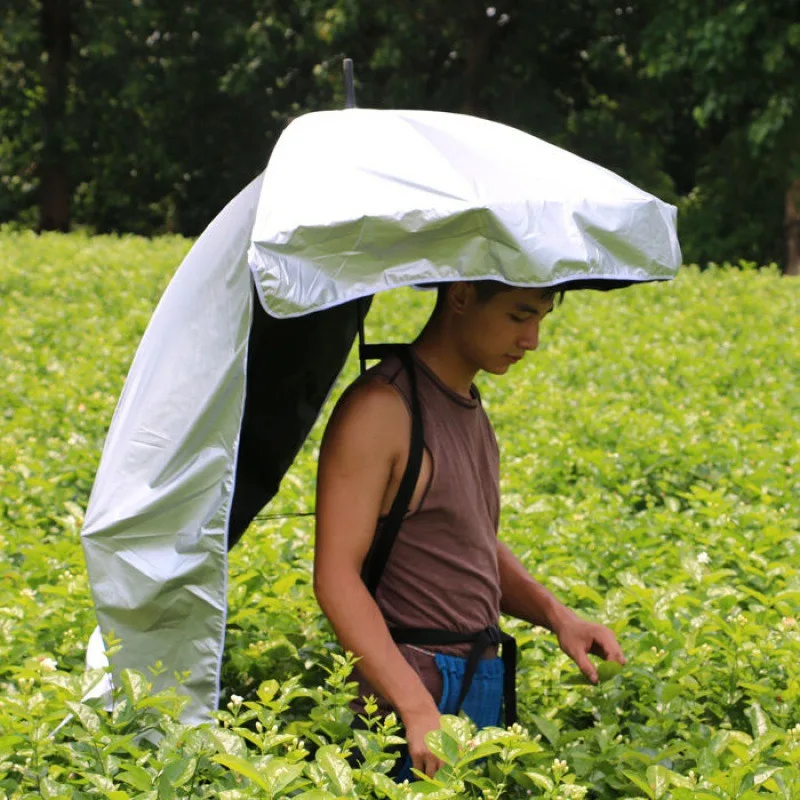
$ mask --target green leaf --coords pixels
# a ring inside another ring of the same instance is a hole
[[[661,694],[661,698],[664,703],[668,703],[677,697],[682,695],[684,691],[683,687],[679,684],[675,683],[671,683],[665,685],[662,689]]]
[[[101,729],[102,725],[100,717],[93,709],[82,703],[68,701],[66,705],[89,733],[96,733]]]
[[[151,788],[154,782],[154,776],[149,773],[143,768],[135,764],[129,764],[115,776],[116,780],[126,783],[141,791],[146,791]]]
[[[120,679],[126,696],[131,705],[135,706],[149,694],[149,686],[147,681],[144,676],[140,672],[129,669],[123,669],[120,675]]]
[[[378,793],[379,797],[383,796],[391,798],[398,798],[403,797],[403,789],[390,778],[386,775],[381,773],[371,771],[366,774],[367,779]]]
[[[570,588],[573,593],[580,599],[589,599],[598,606],[604,606],[605,601],[601,594],[591,587],[582,583],[577,584],[573,584]]]
[[[274,680],[267,680],[262,682],[259,686],[257,694],[259,699],[262,704],[266,705],[271,702],[278,692],[280,687],[279,683]]]
[[[115,788],[112,780],[107,776],[94,773],[86,773],[84,776],[93,786],[105,794],[115,791]]]
[[[167,765],[162,771],[161,778],[169,783],[172,788],[180,788],[190,781],[194,775],[197,767],[197,758],[179,758]]]
[[[622,669],[622,665],[614,661],[603,661],[597,665],[597,673],[599,682],[607,682],[617,675]]]
[[[224,766],[236,773],[246,778],[266,792],[270,793],[271,789],[269,784],[249,761],[233,755],[222,754],[211,757],[211,760]]]
[[[768,717],[762,708],[759,703],[753,703],[747,711],[747,715],[750,721],[753,737],[757,739],[762,736],[768,731],[770,726]]]
[[[535,724],[541,733],[549,742],[553,747],[557,746],[560,736],[559,730],[555,724],[549,720],[541,716],[534,714],[532,718]]]
[[[654,798],[655,796],[653,788],[649,782],[649,778],[645,780],[637,774],[630,771],[623,771],[623,774],[642,791],[645,793],[648,798]]]
[[[450,715],[442,715],[440,718],[440,728],[456,742],[460,749],[466,747],[468,742],[472,736],[473,731],[473,727],[466,718]]]
[[[66,798],[72,798],[73,792],[68,785],[58,782],[46,776],[39,781],[39,788],[41,796],[45,800],[62,800]]]
[[[322,769],[329,780],[334,791],[339,795],[345,795],[352,791],[353,785],[352,769],[347,762],[340,754],[335,746],[324,746],[316,754],[315,761]]]
[[[244,741],[229,730],[222,728],[213,728],[210,732],[210,737],[212,741],[221,752],[226,755],[231,755],[241,759],[246,757],[247,753],[247,749]]]
[[[663,797],[670,785],[670,771],[659,765],[648,767],[647,774],[647,779],[650,786],[652,788],[654,800],[658,800]]]
[[[459,762],[460,765],[465,765],[497,753],[501,752],[501,748],[496,744],[488,742],[476,746],[468,750],[466,754],[462,756]]]
[[[277,795],[285,790],[299,777],[303,774],[305,767],[303,763],[293,763],[281,758],[272,758],[261,771],[270,786],[273,793]]]
[[[458,742],[442,730],[434,730],[428,732],[425,737],[426,744],[432,753],[440,759],[446,764],[453,766],[459,761],[460,753]]]
[[[524,773],[533,783],[547,792],[552,792],[554,788],[554,783],[552,779],[545,774],[532,770],[526,770]]]
[[[757,786],[764,784],[766,785],[770,780],[775,775],[781,771],[781,767],[765,765],[757,769],[754,774],[754,785]]]

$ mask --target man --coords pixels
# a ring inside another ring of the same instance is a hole
[[[412,348],[425,434],[425,449],[417,484],[378,590],[373,597],[362,579],[362,567],[377,531],[391,508],[409,459],[411,428],[409,377],[398,358],[387,358],[355,382],[340,399],[325,432],[319,460],[316,515],[315,593],[343,646],[360,658],[357,674],[361,691],[381,697],[383,709],[394,708],[403,722],[412,766],[432,776],[442,764],[425,746],[424,734],[439,727],[440,702],[452,675],[444,671],[454,665],[456,678],[463,678],[468,645],[418,647],[395,643],[391,631],[399,627],[430,628],[469,632],[497,624],[500,611],[554,631],[562,648],[593,683],[598,679],[589,652],[624,664],[624,656],[611,630],[579,618],[528,574],[509,549],[496,538],[499,515],[499,474],[497,445],[472,380],[481,369],[500,376],[538,345],[541,321],[553,309],[553,290],[514,288],[493,281],[452,283],[441,287],[435,311]],[[497,649],[487,646],[481,662],[496,709],[477,724],[497,724],[501,696],[490,686]]]

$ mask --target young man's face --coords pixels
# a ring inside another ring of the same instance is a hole
[[[479,302],[473,285],[463,284],[453,288],[460,344],[464,355],[480,369],[495,374],[503,374],[529,351],[535,350],[538,346],[540,325],[543,319],[553,308],[553,296],[542,289],[518,288],[500,291],[487,301]]]

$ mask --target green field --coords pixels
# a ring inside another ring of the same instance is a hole
[[[80,525],[108,425],[139,337],[190,241],[0,233],[0,336],[2,365],[0,459],[0,797],[212,798],[291,797],[319,800],[347,797],[751,798],[800,798],[800,477],[800,283],[767,270],[685,269],[677,281],[614,292],[570,294],[544,325],[539,352],[501,378],[479,377],[479,385],[500,441],[503,467],[501,535],[534,573],[567,603],[616,630],[629,664],[597,687],[585,685],[549,634],[506,620],[521,645],[519,684],[521,729],[474,734],[452,717],[433,743],[448,764],[438,782],[397,788],[386,778],[385,731],[356,735],[370,754],[366,769],[352,770],[342,758],[353,745],[343,666],[310,590],[313,525],[308,517],[257,521],[231,560],[229,639],[224,674],[227,706],[218,725],[189,729],[176,722],[180,701],[170,693],[152,696],[140,674],[127,674],[113,714],[79,701],[88,679],[83,670],[84,645],[95,623],[79,540]],[[432,300],[429,293],[400,290],[379,297],[367,322],[369,340],[403,340],[421,326]],[[324,414],[266,514],[313,510],[315,460]],[[352,356],[335,395],[358,369]],[[72,720],[51,736],[68,711]]]

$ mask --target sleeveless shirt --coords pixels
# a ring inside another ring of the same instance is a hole
[[[497,535],[499,519],[499,451],[493,430],[474,385],[468,399],[448,387],[413,353],[424,431],[424,444],[432,465],[430,479],[416,508],[411,508],[403,521],[376,593],[376,601],[389,627],[432,628],[472,633],[498,623],[501,595],[497,554]],[[380,380],[395,388],[411,410],[409,379],[397,356],[389,356],[358,379],[358,383]],[[432,655],[407,644],[399,648],[438,703],[441,692],[441,678]],[[425,648],[464,657],[469,652],[470,644]],[[375,694],[356,667],[359,696]],[[381,711],[388,711],[387,703],[380,701]],[[358,712],[363,708],[360,700],[354,706]]]

